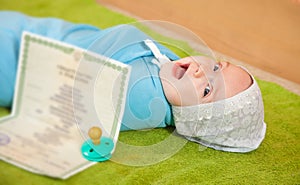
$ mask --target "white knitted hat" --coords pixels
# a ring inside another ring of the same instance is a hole
[[[264,122],[264,109],[261,92],[256,81],[252,75],[253,83],[249,88],[232,97],[215,102],[202,104],[191,106],[172,106],[175,125],[178,133],[190,140],[215,149],[220,150],[234,152],[248,152],[258,148],[258,147],[264,138],[266,130],[266,125]]]

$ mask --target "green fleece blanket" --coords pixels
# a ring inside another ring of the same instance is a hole
[[[300,139],[300,96],[294,94],[273,83],[258,80],[263,96],[265,108],[265,120],[267,124],[267,133],[265,139],[259,149],[253,152],[245,154],[228,153],[209,149],[204,149],[197,144],[189,142],[178,152],[172,157],[157,164],[141,167],[128,166],[109,161],[103,163],[99,163],[82,172],[75,175],[66,180],[59,180],[31,173],[0,160],[0,184],[7,185],[14,184],[19,185],[40,184],[44,185],[65,184],[79,185],[84,184],[88,185],[99,184],[300,184],[300,147],[299,143]],[[111,11],[99,5],[95,2],[91,0],[70,0],[54,1],[36,0],[32,1],[18,0],[0,0],[0,9],[5,10],[13,10],[20,11],[33,16],[52,16],[62,18],[74,22],[91,24],[103,28],[134,21],[134,19]],[[120,140],[128,143],[139,145],[149,145],[156,140],[158,141],[168,136],[172,128],[167,129],[156,129],[149,131],[136,131],[122,132],[120,135]],[[6,109],[0,107],[0,116],[5,116],[10,112]]]

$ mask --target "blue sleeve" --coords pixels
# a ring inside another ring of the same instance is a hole
[[[17,66],[18,50],[14,49],[18,47],[18,42],[12,42],[12,40],[16,40],[15,35],[6,31],[7,30],[0,29],[0,106],[4,106],[6,107],[10,106],[12,102],[12,98],[14,90],[14,84]]]
[[[1,86],[0,91],[0,106],[11,106],[13,98],[17,66],[21,35],[23,31],[27,31],[71,44],[112,58],[127,64],[131,65],[132,69],[128,90],[127,98],[121,130],[140,129],[146,128],[163,127],[171,123],[171,109],[164,95],[161,83],[159,77],[159,68],[151,62],[154,57],[151,51],[144,45],[143,40],[151,38],[133,26],[122,25],[103,30],[97,28],[92,26],[81,24],[73,24],[62,20],[51,18],[32,18],[19,13],[11,12],[0,12],[0,52],[0,82]],[[177,56],[166,48],[158,44],[158,46],[162,53],[166,55],[173,60],[179,59]]]
[[[19,50],[20,38],[20,32],[25,24],[25,20],[19,18],[19,14],[15,13],[4,12],[0,12],[0,51],[0,106],[4,106],[7,107],[11,106],[13,97],[14,90],[15,78],[16,74]]]
[[[154,58],[150,56],[151,57],[140,57],[134,60],[131,65],[131,74],[129,82],[127,95],[124,114],[122,122],[121,130],[136,130],[154,128],[161,127],[165,127],[171,124],[171,110],[169,105],[164,95],[161,83],[159,76],[159,71],[157,66],[150,61]]]
[[[16,73],[18,64],[18,60],[19,50],[22,33],[23,31],[27,31],[71,44],[75,45],[82,48],[87,48],[92,43],[95,38],[99,38],[102,34],[105,34],[105,31],[101,31],[97,28],[92,26],[81,24],[73,24],[59,19],[51,18],[34,18],[15,12],[4,11],[0,11],[0,81],[0,106],[9,107],[12,105],[14,89],[16,77]]]
[[[103,54],[109,57],[130,65],[131,67],[131,74],[128,87],[128,90],[125,107],[121,130],[136,130],[149,128],[164,127],[171,124],[171,109],[164,95],[163,90],[159,76],[159,67],[152,63],[154,57],[152,51],[144,44],[144,40],[151,38],[143,32],[133,26],[127,25],[122,25],[115,27],[103,37],[93,42],[93,43],[89,48],[89,50]],[[166,55],[172,60],[179,59],[176,55],[168,49],[157,43],[158,46],[161,52]]]

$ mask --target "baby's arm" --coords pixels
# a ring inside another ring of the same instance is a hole
[[[67,22],[63,20],[52,18],[36,18],[30,17],[20,13],[14,12],[4,11],[0,11],[0,81],[0,106],[5,107],[9,107],[12,105],[14,89],[16,77],[18,62],[20,44],[23,31],[27,31],[44,36],[54,39],[62,41],[84,48],[88,47],[93,40],[93,37],[102,32],[97,28],[92,26],[81,24],[74,24]]]
[[[26,22],[25,17],[18,13],[12,12],[0,12],[0,51],[0,85],[1,83],[0,90],[0,106],[9,107],[11,106],[13,98],[15,79],[17,67],[17,63],[18,59],[21,31],[25,22]]]
[[[0,62],[0,85],[1,83],[0,90],[0,106],[8,107],[11,105],[12,101],[15,79],[17,65],[18,51],[18,43],[17,43],[14,35],[8,33],[4,31],[6,30],[0,30]]]

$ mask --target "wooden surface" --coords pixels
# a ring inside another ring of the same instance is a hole
[[[191,30],[203,39],[212,49],[237,59],[294,82],[300,84],[300,2],[297,0],[250,0],[245,1],[237,0],[215,0],[211,1],[207,0],[190,0],[186,1],[180,0],[121,0],[98,0],[99,4],[117,8],[144,19],[152,20],[152,19],[168,21],[179,24]]]

